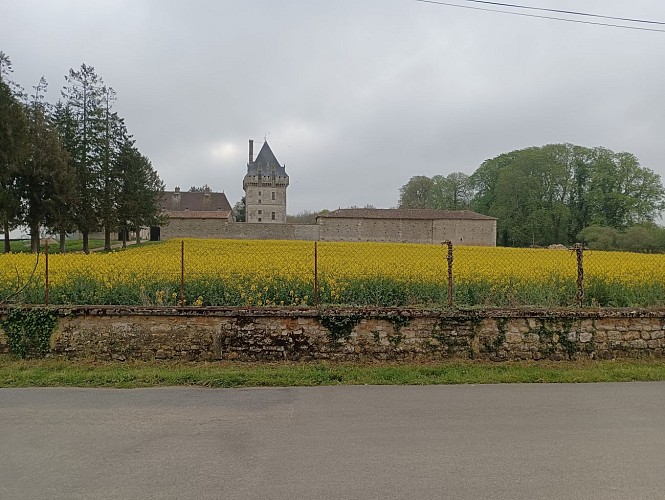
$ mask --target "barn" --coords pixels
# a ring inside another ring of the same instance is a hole
[[[439,243],[450,241],[457,245],[496,246],[496,229],[497,219],[468,210],[454,211],[422,209],[395,209],[353,208],[351,209],[339,209],[317,217],[317,223],[319,227],[319,240],[324,241],[366,241],[428,243]]]
[[[201,238],[216,237],[224,233],[224,228],[230,223],[234,222],[234,213],[224,192],[213,192],[207,187],[201,191],[193,192],[181,192],[177,186],[174,191],[164,192],[161,201],[161,212],[168,217],[168,223],[164,226],[151,228],[150,240],[163,240],[175,237],[197,237]]]

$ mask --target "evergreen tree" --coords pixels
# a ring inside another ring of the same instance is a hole
[[[102,108],[103,135],[98,192],[98,198],[100,222],[104,229],[104,249],[111,250],[111,231],[118,228],[117,199],[121,190],[120,182],[119,159],[121,150],[128,139],[127,131],[123,120],[112,109],[112,104],[115,100],[115,93],[112,88],[103,87],[103,110]]]
[[[12,66],[10,59],[4,52],[0,52],[0,218],[4,235],[4,253],[10,252],[10,231],[18,224],[21,211],[21,203],[17,180],[20,166],[27,154],[29,132],[24,108],[20,101],[22,97],[22,89],[11,80]]]
[[[29,134],[29,147],[28,154],[20,168],[18,178],[19,190],[24,207],[23,223],[29,227],[31,238],[31,248],[33,252],[39,252],[40,228],[51,224],[54,220],[55,207],[64,199],[71,197],[71,189],[73,178],[68,167],[66,152],[62,149],[58,135],[44,97],[47,87],[45,79],[42,76],[27,107]]]
[[[165,222],[161,212],[160,202],[165,187],[148,158],[142,155],[130,140],[126,139],[118,157],[119,193],[117,199],[117,211],[119,226],[123,241],[123,249],[126,245],[126,239],[130,229],[136,231],[136,242],[140,243],[140,231],[142,227],[148,227],[162,224]]]
[[[103,109],[104,86],[102,80],[95,72],[93,67],[82,64],[79,70],[70,69],[69,74],[65,77],[67,84],[63,89],[62,94],[69,111],[75,130],[72,143],[67,145],[76,171],[76,192],[77,201],[76,210],[73,215],[76,226],[82,234],[84,251],[89,254],[89,233],[100,228],[100,205],[98,195],[100,188],[104,157],[104,135],[105,127]]]

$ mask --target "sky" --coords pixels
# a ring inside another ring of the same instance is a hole
[[[291,178],[286,198],[288,214],[369,204],[382,209],[397,206],[400,188],[413,176],[472,172],[485,160],[516,149],[566,142],[589,147],[599,146],[635,154],[642,164],[665,177],[665,32],[642,31],[518,16],[408,0],[106,0],[0,0],[0,49],[12,59],[15,80],[29,90],[43,74],[49,83],[48,100],[57,101],[68,70],[89,64],[117,94],[116,110],[124,119],[140,151],[149,158],[169,190],[207,184],[215,191],[224,191],[232,205],[243,197],[242,180],[246,171],[248,139],[255,139],[255,154],[265,138]],[[665,22],[665,3],[661,0],[514,0],[515,4]],[[449,0],[455,4],[572,18],[564,15],[491,6],[460,0]],[[640,24],[648,28],[665,30],[665,24]],[[596,22],[617,23],[588,16],[580,19]]]

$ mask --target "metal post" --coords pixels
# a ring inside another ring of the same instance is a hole
[[[48,307],[49,303],[49,275],[48,258],[49,254],[48,247],[48,239],[46,239],[45,244],[45,302]]]
[[[578,307],[582,307],[584,298],[584,278],[583,259],[583,255],[584,245],[581,243],[576,243],[573,247],[576,253],[577,261],[577,294],[576,298]]]
[[[181,305],[183,308],[185,304],[184,285],[184,240],[182,240],[181,243],[181,274],[180,278],[181,298]]]
[[[319,290],[318,287],[318,256],[317,241],[314,241],[314,307],[318,307],[319,298],[318,295]]]
[[[453,302],[453,243],[449,240],[447,240],[442,243],[446,245],[448,249],[447,253],[447,257],[448,285],[448,293],[447,297],[448,301],[448,306],[452,308]]]

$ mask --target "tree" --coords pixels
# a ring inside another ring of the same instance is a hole
[[[211,188],[206,184],[202,185],[204,186],[192,186],[189,188],[189,192],[201,192],[199,193],[206,192],[210,192]]]
[[[49,227],[55,234],[59,234],[60,252],[64,253],[66,249],[66,234],[76,231],[76,214],[78,210],[78,194],[76,188],[79,184],[76,175],[76,164],[72,155],[67,153],[67,169],[72,178],[67,196],[62,196],[53,207],[52,218]],[[77,124],[68,105],[59,100],[55,105],[53,111],[53,120],[63,149],[68,152],[75,150],[77,142]]]
[[[93,67],[82,64],[78,71],[71,69],[65,78],[67,85],[63,88],[62,95],[71,120],[75,127],[75,131],[72,135],[72,143],[67,145],[76,173],[77,210],[74,215],[76,226],[82,234],[84,252],[89,253],[89,233],[100,227],[100,210],[98,196],[103,159],[104,128],[102,99],[104,95],[103,81],[95,72]]]
[[[43,77],[34,88],[35,92],[27,108],[29,135],[29,146],[28,153],[19,170],[18,177],[19,192],[24,206],[23,222],[30,228],[32,252],[38,252],[40,241],[40,227],[50,225],[54,220],[55,207],[61,200],[70,198],[73,176],[68,166],[66,153],[62,148],[47,106],[43,99],[48,85]]]
[[[102,120],[103,124],[100,168],[98,190],[98,199],[100,223],[104,229],[104,250],[111,250],[111,231],[118,227],[118,218],[116,201],[120,192],[119,175],[119,157],[121,149],[128,139],[128,134],[123,120],[112,109],[112,104],[115,100],[115,91],[109,87],[102,87]]]
[[[141,154],[130,139],[126,139],[121,149],[118,160],[119,190],[117,201],[117,208],[118,226],[122,235],[123,249],[126,245],[126,237],[130,229],[135,229],[137,242],[140,243],[140,228],[164,224],[164,219],[159,204],[163,194],[165,186],[154,169],[149,159]]]
[[[246,222],[246,203],[244,195],[239,202],[235,203],[233,210],[235,214],[235,218],[236,222]]]
[[[429,194],[427,206],[430,208],[444,210],[461,210],[469,208],[472,200],[472,189],[468,175],[460,172],[455,172],[445,176],[437,175],[432,178],[432,187]]]
[[[471,177],[476,194],[471,205],[479,212],[497,217],[497,239],[500,244],[513,246],[546,245],[553,243],[571,243],[579,232],[589,225],[606,226],[621,230],[637,224],[653,221],[664,207],[665,193],[657,174],[647,168],[640,166],[634,155],[627,153],[615,153],[604,148],[591,149],[567,144],[555,144],[509,152],[484,162]]]
[[[11,252],[10,241],[10,230],[17,225],[21,209],[20,195],[17,190],[17,179],[19,168],[27,152],[29,131],[24,108],[20,101],[22,90],[11,79],[12,67],[10,59],[4,52],[0,52],[0,218],[4,235],[4,253]]]
[[[405,185],[400,188],[399,208],[429,208],[430,199],[434,184],[432,180],[425,176],[413,176]]]

